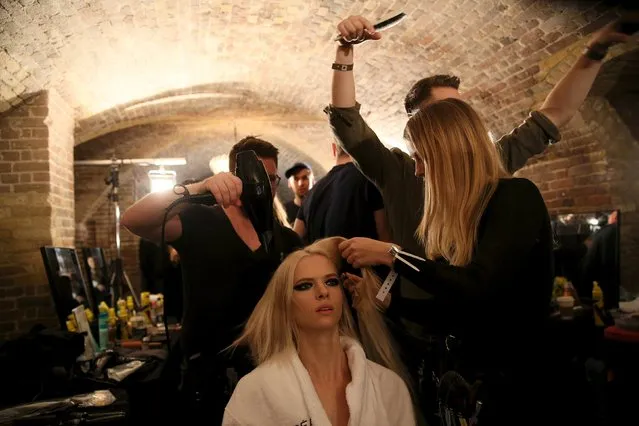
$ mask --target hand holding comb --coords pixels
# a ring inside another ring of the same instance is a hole
[[[400,13],[378,23],[373,26],[376,33],[377,32],[384,31],[398,24],[407,16],[404,12],[400,12]],[[347,45],[360,44],[368,39],[366,30],[363,34],[359,39],[351,40],[346,40],[343,36],[339,35],[334,40],[343,45]]]

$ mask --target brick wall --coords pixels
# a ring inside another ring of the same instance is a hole
[[[74,127],[73,112],[56,91],[52,90],[48,92],[49,102],[49,116],[47,120],[49,137],[48,143],[49,161],[50,193],[52,210],[51,216],[52,245],[70,247],[74,245],[75,230],[74,211],[74,187],[73,164],[73,152],[74,142],[73,133]]]
[[[64,102],[46,93],[39,93],[2,114],[0,119],[0,193],[2,200],[0,211],[0,250],[2,254],[0,262],[0,338],[11,337],[28,330],[37,323],[53,326],[57,324],[48,283],[39,250],[41,246],[54,244],[73,245],[73,200],[72,196],[73,184],[69,179],[71,163],[70,153],[73,145],[73,136]]]

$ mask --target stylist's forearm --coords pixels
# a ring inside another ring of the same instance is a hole
[[[121,224],[134,233],[139,234],[150,228],[160,227],[163,221],[166,208],[174,201],[182,196],[176,194],[171,190],[148,194],[147,195],[127,209],[122,216]],[[207,192],[201,181],[187,186],[189,193],[194,195]],[[171,210],[167,220],[178,214],[183,206],[179,206]]]
[[[356,102],[355,91],[355,84],[353,71],[338,71],[333,71],[332,92],[331,104],[335,107],[342,108],[347,108],[355,106]],[[352,47],[345,47],[339,46],[336,51],[335,63],[346,65],[350,65],[353,64],[354,51]]]
[[[558,127],[565,125],[575,114],[587,96],[602,65],[602,61],[594,61],[582,55],[568,72],[554,87],[547,97],[541,109],[554,124]]]

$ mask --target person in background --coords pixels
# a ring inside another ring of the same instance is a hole
[[[587,298],[592,297],[593,282],[597,281],[603,292],[605,309],[612,309],[618,307],[619,297],[619,241],[618,212],[615,210],[608,216],[607,223],[592,236],[585,255],[581,262],[581,278],[577,290],[580,296]]]
[[[374,290],[381,284],[372,271],[364,269],[360,283],[364,289],[370,290],[359,295],[356,304],[359,319],[356,327],[343,289],[341,275],[343,263],[337,247],[343,238],[331,238],[318,241],[312,245],[288,256],[277,270],[249,319],[242,334],[232,346],[248,345],[258,368],[240,380],[225,410],[223,426],[258,425],[270,426],[293,425],[341,426],[352,425],[372,425],[412,426],[416,423],[408,387],[401,377],[403,368],[396,358],[382,315],[377,309]]]
[[[503,166],[497,150],[477,113],[465,102],[452,98],[431,103],[412,116],[407,125],[410,146],[421,163],[418,169],[424,172],[424,212],[416,234],[425,249],[409,255],[391,243],[355,238],[341,244],[340,249],[345,259],[356,268],[381,264],[390,267],[432,295],[429,308],[422,313],[423,321],[435,325],[440,336],[454,336],[459,344],[455,357],[456,369],[470,384],[482,380],[483,404],[478,424],[506,425],[525,415],[543,422],[550,413],[544,399],[535,394],[535,389],[544,384],[540,379],[544,364],[539,356],[545,324],[548,314],[553,281],[552,254],[552,235],[549,215],[539,189],[528,179],[511,178]],[[394,309],[395,300],[391,300],[389,310]]]
[[[313,188],[305,199],[293,227],[300,237],[311,243],[322,238],[337,236],[348,238],[359,236],[382,240],[391,241],[382,197],[378,189],[356,167],[351,156],[336,144],[331,143],[332,153],[335,160],[335,165]]]
[[[214,424],[220,424],[230,389],[227,369],[235,369],[240,376],[251,368],[241,356],[231,358],[220,353],[239,335],[241,326],[249,316],[266,288],[272,274],[286,255],[301,246],[300,237],[275,218],[273,222],[273,243],[270,250],[263,246],[253,225],[241,204],[242,181],[232,173],[220,173],[202,181],[187,185],[178,185],[172,190],[149,194],[126,210],[122,218],[122,225],[139,236],[155,241],[160,239],[165,209],[173,202],[186,194],[213,194],[218,204],[214,206],[188,204],[171,211],[165,226],[165,239],[179,254],[183,277],[185,302],[181,336],[181,347],[183,354],[182,394],[188,406],[183,410],[197,420],[204,416]],[[269,142],[249,135],[234,145],[229,154],[229,170],[236,170],[236,154],[253,150],[261,161],[269,177],[273,196],[280,180],[277,174],[278,149]]]
[[[88,256],[87,259],[88,272],[91,282],[91,286],[93,289],[93,293],[95,300],[95,305],[98,306],[103,302],[110,306],[112,304],[111,295],[107,285],[108,281],[108,277],[103,276],[103,268],[99,267],[99,263],[93,256]]]
[[[299,210],[301,208],[303,200],[314,185],[314,176],[311,168],[307,163],[298,162],[285,171],[285,176],[288,182],[288,186],[294,192],[294,198],[286,203],[284,206],[286,213],[288,223],[293,226]]]

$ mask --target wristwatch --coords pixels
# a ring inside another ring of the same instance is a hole
[[[594,43],[591,45],[585,47],[583,54],[588,58],[594,61],[600,61],[604,59],[608,51],[609,45],[601,43]]]
[[[388,252],[393,258],[394,261],[398,255],[399,255],[401,251],[397,246],[393,245],[392,244]]]
[[[393,264],[395,261],[399,261],[403,263],[418,272],[421,270],[418,267],[405,258],[406,257],[424,261],[427,259],[402,251],[402,249],[392,244],[388,252],[393,258]]]
[[[190,194],[187,187],[184,185],[180,184],[176,184],[173,188],[173,192],[177,195],[183,196],[185,197],[190,196]]]

